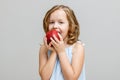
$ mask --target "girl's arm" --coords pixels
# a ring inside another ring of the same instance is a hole
[[[60,63],[62,70],[63,75],[65,80],[78,80],[79,77],[82,70],[82,69],[84,62],[84,48],[82,44],[78,42],[77,42],[73,45],[74,47],[73,46],[72,58],[72,62],[71,64],[66,54],[65,48],[65,44],[61,35],[59,34],[58,34],[60,38],[60,40],[59,40],[54,36],[53,35],[54,39],[52,37],[51,39],[51,43],[54,47],[54,48],[56,51],[60,61]]]
[[[49,80],[51,76],[55,63],[56,59],[56,53],[54,52],[53,51],[48,59],[47,51],[45,45],[42,45],[39,52],[39,73],[40,75],[42,80]]]
[[[78,43],[77,43],[73,49],[73,53],[72,56],[73,54],[72,59],[72,65],[70,62],[68,59],[68,58],[65,53],[66,52],[62,52],[58,54],[61,66],[63,75],[64,75],[65,80],[78,80],[79,77],[82,70],[83,65],[84,61],[84,49],[82,45]]]

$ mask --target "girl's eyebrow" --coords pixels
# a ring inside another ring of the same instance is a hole
[[[51,21],[55,21],[53,20],[48,20]]]

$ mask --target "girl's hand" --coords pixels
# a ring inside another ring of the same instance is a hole
[[[50,51],[55,52],[54,48],[50,46],[52,46],[52,45],[51,41],[48,46],[47,42],[47,38],[45,36],[44,38],[44,44],[48,50],[52,50]]]
[[[58,33],[60,40],[55,35],[53,35],[53,38],[50,38],[51,39],[51,45],[53,45],[53,48],[55,49],[58,55],[59,53],[65,52],[65,45],[62,36]],[[53,39],[54,38],[54,39]]]

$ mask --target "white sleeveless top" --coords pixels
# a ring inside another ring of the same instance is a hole
[[[64,79],[61,68],[60,63],[58,58],[57,58],[53,71],[52,75],[51,76],[50,80],[64,80]],[[72,61],[72,48],[74,47],[71,46],[67,48],[66,49],[66,53],[68,58],[71,63]],[[85,65],[84,63],[82,71],[78,79],[79,80],[86,80],[85,73]],[[50,56],[51,51],[48,51],[48,56]]]

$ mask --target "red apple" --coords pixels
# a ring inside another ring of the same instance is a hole
[[[51,30],[46,33],[47,40],[47,44],[49,44],[51,41],[50,37],[51,38],[55,39],[53,37],[53,35],[57,36],[55,37],[58,38],[59,41],[60,39],[58,35],[58,31],[57,31],[54,29]]]

